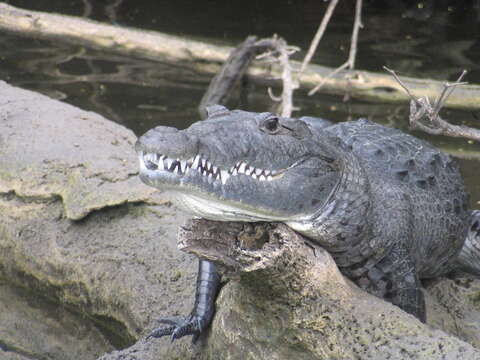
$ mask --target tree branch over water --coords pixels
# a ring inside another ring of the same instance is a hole
[[[460,125],[453,125],[443,119],[438,115],[440,111],[449,97],[457,87],[468,84],[461,81],[467,72],[464,70],[457,80],[453,83],[444,82],[443,89],[432,106],[428,97],[415,97],[394,71],[386,67],[383,68],[389,72],[402,87],[411,99],[410,104],[410,111],[409,120],[411,129],[419,129],[427,133],[435,135],[444,135],[452,137],[466,138],[473,140],[480,141],[480,130],[466,126]]]
[[[333,77],[340,72],[346,69],[353,70],[355,66],[355,62],[357,50],[358,37],[359,29],[363,26],[361,20],[362,0],[356,0],[355,15],[354,24],[351,39],[350,47],[349,56],[346,62],[333,71],[307,94],[311,95],[315,94],[318,90],[324,86],[328,79]],[[324,20],[327,15],[330,16],[328,13],[329,7],[324,17]],[[336,0],[331,0],[331,4],[335,2],[336,6]],[[317,41],[315,47],[317,47],[319,41]],[[322,25],[324,22],[322,19]]]

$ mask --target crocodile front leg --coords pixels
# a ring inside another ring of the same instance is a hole
[[[426,313],[424,295],[421,288],[421,284],[411,256],[403,245],[396,244],[391,250],[383,259],[367,272],[368,281],[369,285],[365,287],[359,284],[364,289],[379,296],[383,296],[384,299],[398,306],[403,310],[415,316],[422,322],[426,323]]]
[[[189,316],[162,318],[157,321],[160,323],[167,324],[168,326],[154,329],[146,338],[159,338],[164,336],[171,335],[172,341],[187,335],[193,335],[192,341],[195,343],[202,332],[211,322],[215,310],[214,305],[220,281],[220,277],[215,266],[212,262],[205,260],[199,260],[199,265],[197,279],[195,301],[192,311]]]

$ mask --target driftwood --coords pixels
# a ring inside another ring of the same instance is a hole
[[[421,323],[398,308],[360,290],[352,283],[341,275],[330,255],[320,247],[310,242],[283,224],[220,222],[204,220],[191,220],[180,229],[178,243],[182,250],[213,261],[230,277],[236,278],[224,286],[217,301],[217,310],[203,357],[209,359],[379,359],[427,358],[432,359],[480,359],[480,352],[469,345]]]
[[[19,9],[0,2],[0,30],[12,32],[25,36],[72,43],[95,49],[131,56],[156,60],[180,61],[193,69],[213,74],[217,73],[221,63],[228,59],[231,47],[214,45],[151,31],[144,31],[109,25],[76,17],[44,13]],[[333,77],[328,78],[334,69],[317,65],[310,65],[299,77],[300,86],[309,90],[326,79],[322,92],[334,94],[347,94],[354,98],[373,101],[382,101],[395,103],[409,101],[409,97],[403,92],[401,86],[387,74],[345,70]],[[444,106],[455,108],[480,109],[480,86],[468,85],[458,89]],[[433,97],[441,91],[443,83],[439,81],[401,77],[403,81],[416,97]],[[248,70],[247,74],[253,79],[275,85],[280,84],[280,80],[270,80],[281,78],[281,67],[277,65],[271,66],[258,62]],[[293,62],[293,67],[298,70],[302,64]]]

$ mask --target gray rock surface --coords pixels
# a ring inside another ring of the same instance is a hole
[[[0,81],[0,226],[0,278],[40,293],[50,298],[63,303],[103,325],[119,345],[127,346],[155,325],[152,320],[162,314],[188,312],[192,302],[196,265],[191,256],[183,254],[176,249],[175,234],[179,225],[186,217],[177,213],[161,195],[143,185],[136,177],[136,157],[132,147],[136,137],[132,132],[97,115],[31,92],[12,87]],[[152,346],[156,354],[167,358],[184,357],[190,352],[189,340],[170,346],[168,340],[155,342]],[[21,339],[9,339],[9,347],[27,351]],[[4,323],[0,322],[0,344],[6,340]]]
[[[1,341],[3,345],[4,353],[0,352],[0,359],[11,358],[44,358],[47,353],[50,360],[64,360],[93,359],[107,351],[112,351],[112,346],[91,320],[86,320],[59,304],[40,297],[36,294],[28,292],[24,289],[0,283],[0,317]]]
[[[103,355],[102,360],[127,359],[181,359],[198,358],[221,359],[229,358],[286,359],[294,355],[301,360],[305,350],[315,350],[319,359],[345,359],[354,358],[387,359],[417,359],[459,356],[470,359],[480,358],[476,349],[456,337],[478,346],[480,337],[478,330],[480,282],[474,279],[439,280],[428,285],[429,323],[458,337],[449,336],[422,324],[390,304],[364,293],[342,277],[327,255],[320,257],[325,261],[315,265],[309,274],[323,285],[323,292],[314,294],[302,307],[288,308],[258,297],[258,291],[231,280],[222,290],[218,303],[218,310],[209,339],[193,349],[188,338],[172,344],[166,339],[143,342],[142,337],[156,325],[154,319],[161,315],[187,314],[191,307],[196,266],[193,257],[177,250],[176,231],[187,217],[176,211],[164,196],[141,184],[137,177],[137,163],[133,148],[135,137],[132,132],[97,115],[25,90],[14,88],[0,81],[0,254],[0,279],[38,293],[83,315],[101,325],[81,334],[66,332],[63,338],[48,337],[50,331],[61,333],[59,316],[47,321],[31,303],[9,300],[6,289],[0,297],[9,303],[12,315],[0,315],[0,359],[55,359],[68,352],[75,354],[80,346],[91,352],[83,359],[115,346],[130,347]],[[295,321],[302,334],[301,341],[281,331],[286,318]],[[20,332],[5,332],[31,323],[29,340]],[[285,345],[277,348],[267,346],[273,337],[285,340]],[[74,326],[76,319],[66,320],[65,329]],[[232,308],[232,299],[241,300]]]

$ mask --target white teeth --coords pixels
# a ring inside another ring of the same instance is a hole
[[[148,161],[153,162],[151,163],[156,163],[156,154],[150,153],[149,153],[145,155],[145,159]]]
[[[159,160],[158,165],[158,170],[163,170],[165,169],[164,164],[165,163],[161,160]]]
[[[228,174],[228,172],[224,170],[220,170],[221,176],[222,185],[223,183],[224,185],[229,178],[230,176],[230,174]]]
[[[239,167],[238,169],[238,173],[241,173],[239,174],[245,173],[246,164],[243,162],[242,162]]]
[[[283,174],[283,170],[266,170],[250,166],[244,161],[240,161],[228,170],[223,170],[216,166],[206,159],[202,158],[201,154],[195,156],[187,160],[173,159],[161,154],[139,152],[140,162],[140,167],[144,168],[146,163],[150,162],[158,166],[157,171],[166,170],[178,174],[186,174],[191,169],[197,170],[202,175],[207,177],[209,181],[221,181],[222,184],[225,184],[231,176],[236,176],[239,174],[244,174],[260,181],[271,181]]]
[[[193,169],[197,169],[201,158],[200,157],[199,155],[196,155],[193,162],[192,167]]]
[[[187,161],[183,160],[181,160],[180,163],[180,171],[183,173],[185,173],[187,168]]]

